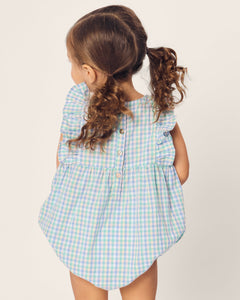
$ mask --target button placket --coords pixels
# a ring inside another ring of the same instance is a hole
[[[121,178],[122,174],[123,166],[124,154],[125,136],[124,132],[125,132],[124,128],[123,128],[125,121],[125,117],[124,119],[122,115],[120,123],[122,126],[123,127],[119,129],[119,141],[118,145],[119,149],[117,151],[117,156],[116,167],[117,171],[116,172],[116,176],[117,178]]]

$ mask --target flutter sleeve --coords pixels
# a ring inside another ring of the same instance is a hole
[[[86,104],[90,93],[87,84],[84,82],[79,83],[79,84],[72,86],[67,95],[66,98],[62,113],[62,121],[61,125],[60,130],[61,133],[69,138],[73,138],[76,134],[80,133],[79,131],[81,128],[81,124],[83,120],[83,116],[85,104]]]
[[[85,108],[88,103],[90,95],[90,91],[85,81],[75,85],[71,87],[67,94],[65,102],[63,107],[62,114],[62,119],[60,127],[60,132],[62,135],[62,140],[59,145],[58,156],[59,162],[63,161],[69,153],[68,146],[67,148],[66,141],[70,139],[75,138],[80,134],[81,130],[84,120]]]
[[[164,166],[171,165],[173,164],[175,156],[175,150],[170,132],[175,127],[176,123],[176,116],[174,110],[170,110],[162,113],[157,123],[156,124],[156,162]]]

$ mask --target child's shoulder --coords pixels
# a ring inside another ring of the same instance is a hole
[[[162,128],[163,130],[167,131],[171,131],[174,127],[177,121],[176,118],[175,109],[173,108],[174,109],[169,109],[162,111],[158,120],[156,123],[156,126],[158,126]]]
[[[64,106],[63,109],[63,114],[67,114],[71,113],[79,112],[79,109],[81,109],[85,106],[83,105],[86,104],[90,94],[90,91],[86,83],[85,82],[81,82],[81,83],[73,85],[69,90],[67,93]]]
[[[67,99],[70,99],[74,101],[86,101],[86,100],[89,96],[90,95],[90,91],[86,83],[84,81],[78,84],[73,85],[69,90],[67,94]]]

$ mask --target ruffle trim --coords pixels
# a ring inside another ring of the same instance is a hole
[[[175,150],[170,132],[175,127],[176,123],[176,118],[174,110],[169,110],[171,111],[166,111],[161,114],[159,118],[158,122],[154,123],[156,124],[156,162],[157,162],[162,165],[172,165],[174,161],[175,155]]]
[[[90,95],[90,91],[86,83],[82,82],[73,86],[72,86],[67,95],[66,98],[62,113],[62,121],[60,129],[60,132],[64,134],[71,135],[66,138],[72,138],[75,133],[79,133],[79,126],[81,129],[82,120],[83,122],[84,107],[88,100]]]

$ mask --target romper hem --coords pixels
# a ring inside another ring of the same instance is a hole
[[[151,260],[140,269],[140,271],[129,280],[124,283],[124,284],[112,286],[110,287],[105,285],[101,285],[97,283],[89,277],[79,272],[71,271],[73,270],[70,264],[68,264],[64,258],[63,260],[59,253],[54,246],[47,234],[47,233],[41,225],[40,221],[39,223],[40,227],[51,246],[55,254],[65,267],[75,275],[80,277],[83,279],[88,281],[97,287],[108,291],[121,288],[126,286],[131,283],[140,276],[151,267],[155,260],[157,259],[179,242],[183,236],[185,232],[186,228],[184,227],[183,229],[177,237],[177,238],[172,241],[171,244],[162,251],[158,252]]]

